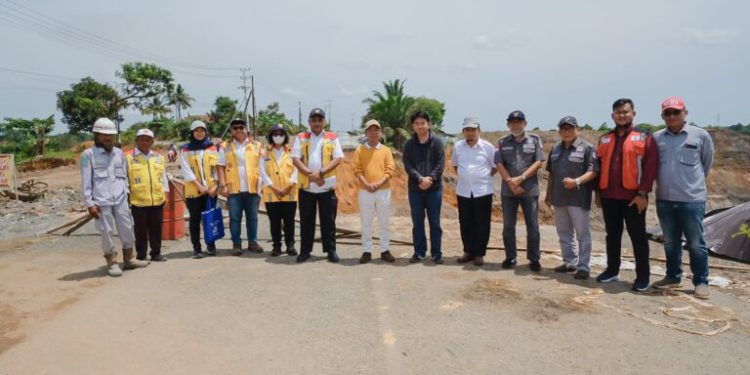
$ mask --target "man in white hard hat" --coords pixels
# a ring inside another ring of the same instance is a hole
[[[113,234],[116,226],[122,244],[123,254],[123,269],[129,269],[145,267],[149,263],[134,259],[134,244],[133,221],[128,204],[127,162],[123,152],[113,144],[117,131],[115,125],[110,119],[100,118],[94,123],[92,131],[94,135],[94,147],[84,151],[81,158],[82,191],[89,213],[95,220],[95,225],[101,234],[101,243],[110,276],[122,276],[122,270],[117,262],[117,254],[113,240]]]
[[[129,200],[134,223],[136,258],[141,261],[146,260],[149,244],[151,249],[150,254],[151,261],[161,262],[167,260],[161,253],[162,226],[164,206],[166,199],[166,194],[169,190],[165,158],[160,154],[151,150],[154,140],[154,134],[150,129],[138,129],[136,136],[136,148],[126,153],[128,182],[130,191]]]

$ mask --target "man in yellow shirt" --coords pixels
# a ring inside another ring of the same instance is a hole
[[[130,193],[129,198],[134,224],[136,258],[141,261],[146,260],[148,245],[151,249],[150,254],[151,260],[159,262],[168,260],[161,253],[163,211],[166,198],[165,193],[169,191],[165,160],[163,156],[151,150],[154,140],[154,133],[148,129],[139,129],[136,135],[136,148],[126,154],[128,179]]]
[[[354,173],[359,183],[358,200],[360,210],[362,234],[363,253],[359,261],[362,265],[371,261],[373,217],[377,214],[380,230],[380,241],[381,259],[387,262],[394,263],[395,259],[389,250],[389,239],[390,235],[389,224],[391,193],[389,181],[395,170],[391,149],[381,144],[382,131],[380,123],[376,119],[371,119],[365,124],[366,142],[358,146],[355,152],[354,167]]]

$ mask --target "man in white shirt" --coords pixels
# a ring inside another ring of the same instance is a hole
[[[316,219],[316,210],[319,210],[320,228],[323,250],[327,255],[329,262],[336,263],[340,260],[336,253],[335,230],[335,220],[337,208],[337,199],[335,194],[336,174],[335,170],[344,156],[340,143],[335,133],[324,131],[325,121],[325,112],[319,108],[315,108],[310,113],[309,119],[310,131],[297,134],[292,151],[293,164],[297,167],[300,190],[298,199],[300,212],[301,250],[296,262],[304,262],[310,258],[314,239]]]
[[[464,118],[462,133],[465,139],[456,143],[452,155],[452,165],[458,176],[458,181],[456,191],[458,204],[460,228],[464,254],[458,259],[458,263],[467,263],[473,261],[474,265],[479,267],[483,265],[490,234],[491,222],[492,200],[494,190],[492,177],[496,172],[494,162],[495,147],[489,142],[480,138],[480,124],[476,118]]]

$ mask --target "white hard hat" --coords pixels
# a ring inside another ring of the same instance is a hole
[[[191,122],[190,130],[191,132],[198,128],[202,128],[206,130],[207,130],[206,124],[202,121],[198,120]]]
[[[92,131],[93,133],[106,134],[114,135],[118,133],[115,125],[110,119],[102,117],[102,118],[97,119],[93,126]]]
[[[139,129],[136,135],[136,138],[140,136],[147,136],[153,138],[154,138],[154,134],[151,130],[144,128],[143,129]]]

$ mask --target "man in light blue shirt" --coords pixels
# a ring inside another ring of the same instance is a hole
[[[683,100],[678,97],[671,97],[662,102],[662,117],[668,127],[655,133],[654,138],[659,150],[659,169],[657,181],[657,213],[664,235],[667,264],[666,278],[656,282],[652,286],[658,289],[672,289],[681,287],[682,269],[681,265],[682,251],[682,236],[686,237],[686,246],[690,253],[690,265],[693,275],[692,280],[695,287],[694,297],[704,299],[711,297],[708,287],[708,252],[703,234],[703,223],[707,192],[706,180],[713,162],[713,142],[708,132],[698,127],[686,124],[687,109]]]

